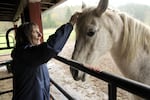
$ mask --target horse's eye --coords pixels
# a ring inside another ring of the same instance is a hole
[[[88,32],[87,35],[91,37],[92,36],[96,33],[94,32],[90,31],[92,32]]]

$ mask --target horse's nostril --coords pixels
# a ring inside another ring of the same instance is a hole
[[[78,70],[75,69],[70,67],[70,70],[73,77],[74,78],[78,77]]]
[[[80,77],[79,77],[78,73],[79,75],[79,71],[75,69],[70,67],[70,70],[74,80],[78,81],[82,78]]]
[[[76,70],[75,69],[73,73],[76,78],[78,75],[78,71]]]

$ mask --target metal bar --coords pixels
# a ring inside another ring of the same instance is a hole
[[[4,47],[0,48],[0,50],[11,49],[15,48],[13,47]]]
[[[54,58],[64,63],[72,66],[73,67],[78,69],[91,75],[95,77],[105,81],[111,83],[115,84],[116,86],[132,93],[147,99],[150,99],[150,86],[148,85],[143,84],[135,81],[133,80],[128,79],[123,77],[119,77],[108,73],[103,71],[99,72],[100,71],[95,71],[86,67],[82,64],[78,63],[75,61],[66,59],[59,56],[57,56]]]
[[[0,95],[8,93],[13,92],[13,90],[10,90],[6,91],[1,92],[0,90]]]
[[[9,77],[0,78],[0,80],[4,80],[13,78],[13,76],[9,76]]]
[[[50,100],[55,100],[53,96],[50,94]]]
[[[116,99],[117,95],[116,96],[117,90],[115,84],[109,83],[108,86],[108,90],[109,100],[118,100]]]
[[[7,29],[6,36],[7,47],[10,48],[9,38],[9,34],[12,30],[16,30],[18,28],[10,28],[8,31]]]
[[[50,78],[50,80],[52,83],[53,84],[54,84],[56,88],[64,94],[64,96],[65,96],[70,100],[77,100],[71,96],[63,89],[55,82]]]
[[[3,63],[0,63],[0,67],[6,65],[10,64],[12,60],[9,60]]]
[[[0,44],[7,44],[5,42],[1,42]],[[9,43],[13,43],[15,42],[11,42]]]

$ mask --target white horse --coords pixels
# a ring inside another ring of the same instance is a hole
[[[80,15],[76,24],[76,41],[74,51],[72,57],[72,59],[84,64],[94,65],[98,64],[100,57],[109,51],[111,54],[114,61],[125,77],[150,85],[150,27],[149,27],[145,25],[141,22],[123,13],[109,9],[107,9],[108,4],[108,0],[101,0],[96,8],[88,8],[84,9]],[[84,81],[85,79],[85,73],[72,68],[70,68],[71,70],[72,75],[75,80],[80,80]]]

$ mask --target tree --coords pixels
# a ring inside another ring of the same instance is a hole
[[[72,14],[72,12],[70,8],[71,7],[67,7],[66,13],[65,16],[65,20],[68,21],[68,20]]]
[[[42,16],[42,23],[44,28],[52,28],[56,27],[56,23],[51,16],[51,14],[46,14]]]

